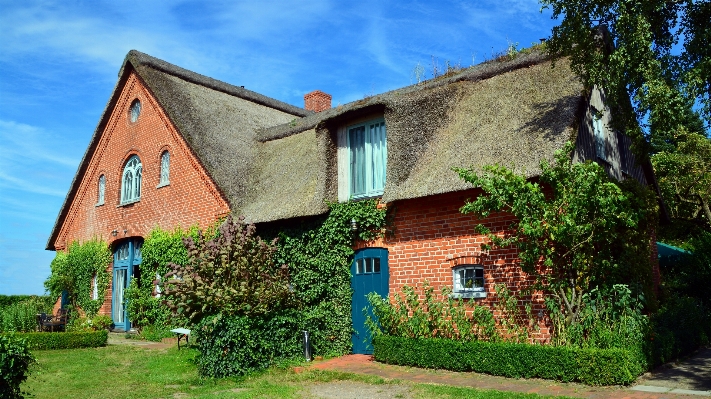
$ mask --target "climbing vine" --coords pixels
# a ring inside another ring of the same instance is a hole
[[[104,297],[110,281],[110,273],[107,268],[112,258],[108,245],[103,240],[93,239],[83,243],[75,241],[70,244],[67,251],[58,251],[51,265],[51,273],[45,282],[45,287],[50,293],[53,298],[58,298],[63,291],[67,292],[70,303],[75,309],[79,308],[91,317],[97,313],[104,301]],[[92,299],[93,284],[94,276],[96,276],[97,290],[97,299]]]
[[[350,352],[352,327],[351,310],[350,259],[354,252],[352,247],[356,239],[369,241],[381,236],[386,223],[386,209],[378,209],[377,200],[365,200],[357,202],[329,203],[330,211],[328,215],[315,221],[306,222],[299,226],[282,230],[276,233],[279,238],[276,259],[277,264],[288,264],[291,281],[297,300],[301,306],[303,328],[310,332],[314,348],[314,353],[320,355],[338,355]],[[351,224],[353,219],[359,228],[354,232]]]
[[[356,240],[370,241],[383,236],[386,223],[386,209],[379,209],[377,199],[328,204],[331,211],[324,216],[306,220],[295,226],[273,226],[257,233],[267,240],[278,238],[274,263],[288,265],[289,277],[298,308],[298,325],[310,333],[315,355],[338,355],[350,352],[352,327],[351,310],[350,260],[354,252],[352,248]],[[145,240],[142,249],[142,256],[140,285],[129,288],[127,293],[129,318],[137,327],[154,326],[165,327],[175,323],[164,301],[168,298],[164,295],[159,298],[153,296],[156,275],[165,276],[169,263],[184,265],[188,263],[188,252],[183,243],[182,237],[188,236],[197,237],[198,228],[185,230],[177,229],[171,232],[159,229],[153,230]],[[202,234],[208,237],[215,236],[221,220]],[[353,231],[351,221],[356,221],[357,229]],[[182,320],[183,326],[187,325],[187,320]]]

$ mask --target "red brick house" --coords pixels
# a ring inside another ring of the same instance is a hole
[[[353,263],[354,308],[362,309],[365,291],[375,289],[387,294],[427,280],[435,286],[449,285],[460,296],[490,303],[494,283],[506,282],[514,292],[526,284],[514,251],[479,252],[481,237],[474,233],[475,218],[458,212],[465,199],[478,195],[450,169],[456,166],[480,166],[496,163],[511,165],[535,178],[541,160],[549,159],[568,141],[576,142],[575,160],[598,160],[615,179],[634,178],[646,184],[652,171],[635,166],[627,138],[607,128],[607,114],[600,90],[587,91],[564,61],[553,67],[543,54],[519,54],[515,59],[490,62],[411,86],[332,108],[330,95],[317,91],[305,95],[306,110],[189,71],[133,50],[124,61],[117,84],[80,165],[47,244],[49,250],[64,250],[71,241],[102,237],[114,250],[113,281],[101,313],[111,314],[118,329],[131,327],[122,309],[121,295],[140,259],[141,240],[156,226],[166,229],[197,224],[203,227],[228,214],[245,215],[248,221],[258,223],[285,221],[325,214],[327,201],[378,197],[389,208],[394,206],[393,235],[377,242],[360,244]],[[512,217],[500,213],[486,221],[492,228],[505,229]],[[540,298],[533,298],[535,307],[542,309]],[[549,335],[544,325],[540,337]]]

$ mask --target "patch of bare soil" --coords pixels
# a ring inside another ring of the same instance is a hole
[[[332,399],[359,399],[363,398],[382,399],[409,399],[413,398],[409,385],[381,384],[373,385],[361,382],[353,381],[332,381],[334,382],[319,383],[312,386],[309,390],[312,395],[317,398]]]

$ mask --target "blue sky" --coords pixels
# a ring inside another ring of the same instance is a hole
[[[303,94],[316,89],[332,94],[334,106],[413,83],[415,67],[420,63],[431,76],[433,58],[442,68],[447,62],[465,67],[485,60],[514,42],[523,48],[549,35],[554,22],[535,0],[390,2],[386,1],[182,1],[118,2],[112,1],[0,1],[0,294],[41,294],[54,253],[43,249],[72,179],[117,78],[117,73],[128,50],[136,49],[188,69],[303,107]]]

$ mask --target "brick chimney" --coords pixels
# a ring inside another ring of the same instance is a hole
[[[304,96],[305,109],[316,112],[320,112],[331,108],[331,104],[332,96],[319,90],[315,90],[305,95]]]

